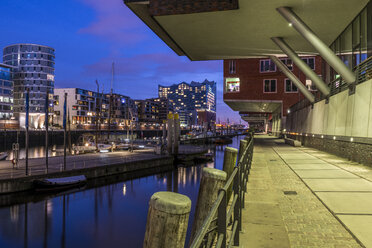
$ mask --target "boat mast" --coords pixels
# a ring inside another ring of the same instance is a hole
[[[114,73],[114,61],[112,64],[112,75],[111,80],[109,102],[109,114],[108,125],[108,129],[107,140],[109,140],[110,136],[111,127],[111,123],[112,107],[112,99],[113,89]]]

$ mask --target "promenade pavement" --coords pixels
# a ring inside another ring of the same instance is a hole
[[[372,247],[372,168],[358,164],[336,156],[314,149],[302,147],[294,147],[284,144],[283,140],[268,136],[256,135],[253,162],[248,184],[248,192],[245,199],[245,208],[243,212],[243,224],[240,247],[330,247]]]

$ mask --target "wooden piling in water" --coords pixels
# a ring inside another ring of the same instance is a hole
[[[233,171],[236,164],[237,157],[238,153],[238,150],[234,148],[230,147],[226,147],[225,150],[224,154],[223,171],[225,171],[227,174],[227,180],[231,175]],[[228,188],[227,193],[227,202],[229,202],[231,194],[232,194],[232,185]]]
[[[218,196],[219,189],[223,188],[223,187],[226,182],[227,177],[227,173],[224,171],[212,168],[204,167],[202,173],[202,174],[198,196],[194,220],[191,233],[190,244],[194,239],[197,233],[201,227]]]
[[[145,248],[160,248],[165,247],[180,248],[184,247],[189,216],[191,209],[191,201],[187,196],[171,192],[158,192],[153,194],[150,200],[147,220],[146,231],[143,246]]]

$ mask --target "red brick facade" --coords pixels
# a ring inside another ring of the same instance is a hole
[[[283,116],[287,115],[287,109],[300,100],[304,98],[299,89],[297,93],[287,93],[285,90],[285,80],[287,77],[280,71],[276,68],[276,72],[260,72],[260,61],[266,59],[262,58],[254,58],[250,59],[235,59],[235,67],[231,72],[230,60],[224,60],[224,100],[260,100],[278,100],[283,101]],[[226,92],[226,78],[240,78],[240,89],[236,92]],[[264,93],[264,79],[276,79],[276,93]],[[305,58],[314,58],[315,62],[315,66],[314,70],[318,75],[322,75],[323,59],[319,56],[306,56]],[[294,64],[292,72],[305,84],[306,80],[306,77]],[[235,73],[231,73],[235,71]]]
[[[187,14],[205,12],[219,11],[230,10],[238,9],[238,0],[150,0],[149,11],[152,16],[172,15],[181,14]]]

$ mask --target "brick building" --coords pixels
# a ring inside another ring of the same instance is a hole
[[[289,108],[300,100],[304,98],[303,94],[297,88],[276,66],[269,58],[251,58],[247,59],[224,60],[224,102],[229,105],[232,110],[239,111],[243,119],[255,126],[262,126],[262,129],[271,129],[273,118],[280,118],[280,122],[284,122]],[[285,57],[281,57],[280,59],[300,80],[313,93],[317,92],[311,80],[307,79],[305,75],[293,64],[291,60]],[[320,56],[303,56],[302,58],[317,75],[322,76],[324,64]]]

